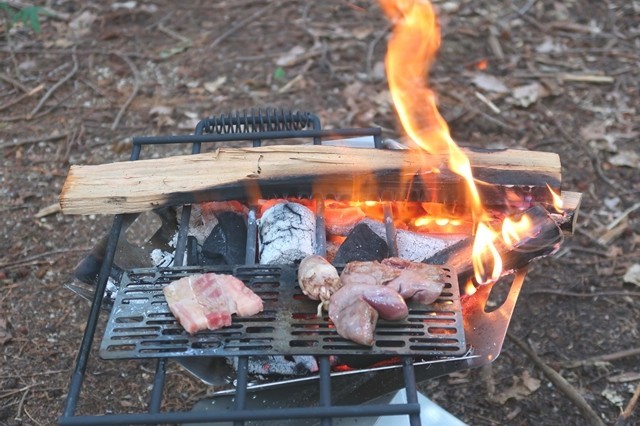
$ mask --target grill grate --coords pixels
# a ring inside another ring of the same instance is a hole
[[[382,405],[333,405],[332,384],[337,377],[332,377],[329,352],[325,350],[318,357],[317,392],[319,398],[309,406],[247,409],[248,379],[248,351],[240,353],[238,344],[233,355],[239,357],[233,409],[217,412],[161,412],[167,360],[176,354],[162,344],[139,345],[146,350],[144,357],[158,358],[147,413],[132,413],[101,415],[75,415],[92,345],[99,321],[105,289],[114,264],[114,258],[124,223],[131,222],[135,215],[116,215],[109,235],[96,285],[96,289],[69,388],[64,412],[58,421],[62,425],[97,425],[179,423],[232,421],[240,426],[246,421],[289,419],[320,419],[322,425],[330,425],[333,418],[407,415],[411,426],[420,424],[420,405],[418,404],[413,356],[402,356],[402,378],[408,402],[404,404]],[[278,139],[307,138],[320,145],[323,138],[367,136],[373,138],[375,148],[382,148],[380,128],[321,130],[318,117],[309,113],[290,113],[271,111],[251,112],[202,120],[196,128],[195,135],[133,138],[131,161],[138,160],[144,145],[191,144],[191,153],[200,153],[202,143],[215,143],[233,141],[248,141],[259,147],[264,139]],[[152,304],[148,312],[161,314],[156,324],[149,324],[132,334],[124,334],[116,345],[120,345],[120,352],[107,343],[107,357],[120,358],[126,348],[129,352],[123,358],[138,357],[138,343],[149,334],[175,336],[177,332],[182,343],[180,357],[194,348],[188,347],[191,337],[183,337],[173,318],[169,318],[160,295],[160,287],[171,280],[194,270],[180,263],[185,252],[190,211],[190,205],[182,208],[174,268],[149,271],[134,270],[125,275],[120,288],[130,289],[133,293],[123,292],[112,310],[114,320],[109,323],[110,331],[115,331],[114,323],[120,328],[134,328],[145,319],[139,313],[143,304]],[[433,318],[430,312],[414,309],[407,323],[412,327],[422,322],[421,327],[425,327],[424,319],[434,320],[453,306],[455,328],[450,323],[445,326],[427,326],[427,328],[447,330],[454,333],[439,341],[447,343],[438,347],[427,335],[409,336],[410,344],[405,346],[422,354],[429,350],[434,350],[433,355],[445,355],[451,369],[471,367],[467,362],[473,357],[453,357],[464,347],[460,303],[457,284],[452,280],[447,283],[449,296],[443,303],[447,308],[440,311]],[[256,277],[271,277],[271,284],[277,284],[279,292],[290,285],[295,276],[294,270],[271,269],[266,274],[264,268],[252,265],[255,254],[255,210],[249,218],[250,238],[246,265],[232,271],[249,284],[256,284]],[[303,325],[294,331],[305,333],[305,328],[314,321],[303,316],[290,323]],[[395,230],[387,214],[387,239],[394,255],[393,237]],[[383,341],[398,331],[395,323],[391,329],[380,327],[378,332]],[[345,343],[336,338],[331,345],[352,355],[363,348],[346,349],[340,345]],[[129,310],[128,319],[118,323],[116,319],[122,309]],[[300,350],[310,354],[310,347],[290,345],[287,350]],[[447,339],[456,340],[456,349],[449,350]],[[398,346],[383,347],[384,351],[394,353]],[[299,303],[290,292],[287,302]],[[250,327],[265,328],[254,323],[250,326],[240,324],[245,330]],[[318,224],[323,224],[322,211],[318,211]],[[302,313],[315,312],[315,302],[310,302],[314,307]],[[318,241],[324,242],[324,236],[319,232]],[[268,308],[277,317],[278,309]],[[107,333],[107,338],[113,338],[117,333]],[[318,339],[329,339],[328,335],[319,335]],[[299,340],[303,340],[303,334],[294,334]],[[433,365],[433,371],[446,372]],[[206,350],[217,350],[211,344]],[[328,327],[322,331],[333,332]]]
[[[409,317],[403,321],[379,321],[376,328],[375,345],[371,348],[358,345],[339,336],[326,317],[316,318],[317,303],[304,296],[297,285],[297,270],[289,267],[243,266],[239,267],[186,267],[166,269],[138,269],[125,273],[109,319],[100,350],[101,357],[105,359],[200,356],[277,355],[384,355],[455,356],[465,354],[464,332],[456,277],[443,267],[446,278],[445,287],[437,302],[428,306],[410,305]],[[246,318],[233,317],[233,325],[218,330],[201,332],[190,336],[176,321],[165,301],[162,289],[168,283],[188,275],[211,272],[235,275],[260,296],[264,303],[264,311],[254,316]]]

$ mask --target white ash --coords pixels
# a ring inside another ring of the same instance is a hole
[[[396,231],[396,237],[398,252],[398,257],[411,261],[420,262],[436,254],[466,237],[463,235],[443,235],[433,236],[400,229]],[[369,219],[365,219],[359,223],[365,223],[376,234],[386,241],[386,229],[383,223]]]
[[[259,222],[260,264],[292,264],[314,253],[316,220],[315,214],[308,208],[300,204],[289,202],[274,205],[265,212]]]
[[[199,245],[202,246],[207,237],[210,235],[214,228],[218,223],[217,213],[228,211],[232,211],[247,216],[249,209],[247,206],[236,201],[214,201],[192,205],[190,218],[188,235],[195,237]]]
[[[117,295],[118,290],[118,286],[115,280],[111,277],[109,277],[107,281],[104,296],[109,298],[111,301],[115,301],[115,299]]]
[[[309,374],[317,372],[319,369],[316,359],[312,356],[272,356],[250,356],[248,362],[248,373],[252,375],[267,376],[273,375],[292,376],[305,376]],[[238,367],[238,357],[227,358],[227,362],[237,371]]]
[[[154,266],[159,267],[169,267],[173,265],[174,257],[174,253],[172,252],[164,251],[160,249],[155,249],[151,252],[150,256]]]
[[[189,230],[188,235],[196,237],[199,247],[203,245],[206,239],[211,233],[218,221],[213,211],[205,208],[203,209],[199,203],[192,206],[189,224]]]

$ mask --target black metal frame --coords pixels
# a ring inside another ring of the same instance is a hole
[[[95,335],[104,295],[114,258],[125,215],[120,214],[115,216],[108,240],[105,256],[98,275],[96,289],[71,380],[64,412],[58,421],[63,425],[190,423],[232,421],[240,426],[246,421],[289,419],[320,419],[322,425],[330,425],[332,419],[336,417],[408,415],[411,425],[420,425],[420,406],[418,401],[413,361],[412,357],[403,357],[402,366],[407,403],[388,405],[331,405],[331,369],[328,355],[319,356],[319,400],[317,406],[273,409],[246,409],[248,382],[248,356],[239,356],[234,410],[222,412],[160,412],[166,373],[167,358],[158,359],[147,413],[80,416],[75,415],[92,344]],[[380,128],[322,130],[318,117],[309,113],[295,113],[271,110],[208,118],[198,123],[194,135],[157,137],[134,137],[130,161],[139,160],[143,145],[174,144],[192,143],[192,154],[201,152],[201,143],[237,141],[251,141],[254,146],[260,146],[264,139],[312,138],[314,144],[322,144],[322,138],[373,136],[375,147],[382,148]],[[187,226],[180,226],[174,265],[181,266],[187,240]],[[188,204],[182,209],[181,224],[188,224],[191,208]],[[254,263],[248,252],[247,263]]]

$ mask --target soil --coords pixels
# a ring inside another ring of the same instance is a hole
[[[326,127],[382,126],[386,137],[401,138],[382,66],[389,26],[376,3],[361,1],[304,2],[284,1],[91,2],[46,1],[55,15],[41,14],[39,33],[22,23],[1,26],[0,109],[0,209],[3,219],[0,247],[0,424],[54,424],[62,413],[70,379],[89,310],[89,303],[64,288],[75,266],[109,229],[112,216],[65,216],[54,211],[69,166],[127,160],[132,135],[190,134],[199,118],[246,108],[271,106],[316,112]],[[563,189],[585,193],[576,234],[567,238],[559,254],[532,264],[508,331],[529,344],[542,360],[563,376],[606,424],[614,424],[640,383],[639,343],[640,289],[622,278],[640,256],[638,131],[640,42],[638,1],[534,1],[462,0],[438,2],[443,35],[441,49],[430,78],[455,140],[464,145],[493,148],[507,147],[557,152],[563,163]],[[476,425],[586,424],[587,420],[562,389],[553,384],[520,348],[507,337],[500,357],[487,368],[466,371],[420,384],[420,391],[463,421]],[[151,361],[101,361],[93,347],[77,414],[145,411],[155,364]],[[209,389],[171,361],[162,410],[189,410]],[[634,349],[636,354],[570,368],[569,362]],[[533,99],[513,89],[533,84]],[[612,236],[603,239],[608,226],[623,215]],[[53,205],[54,213],[40,217],[41,209]],[[627,424],[640,422],[637,408]]]

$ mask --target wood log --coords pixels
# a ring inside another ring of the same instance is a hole
[[[319,193],[329,198],[360,200],[398,200],[435,201],[451,206],[466,206],[469,199],[465,183],[461,177],[446,168],[446,156],[427,156],[423,150],[375,150],[316,145],[284,145],[252,148],[222,148],[210,153],[87,166],[77,165],[71,167],[60,196],[60,202],[63,214],[112,214],[138,212],[165,206],[195,203],[214,200],[246,200],[259,195],[264,198],[291,196],[304,197]],[[561,164],[557,153],[515,150],[481,151],[466,149],[481,198],[486,206],[517,207],[519,202],[553,204],[547,184],[558,193],[561,181]]]
[[[542,206],[535,206],[513,217],[517,219],[526,215],[532,224],[527,236],[513,246],[508,246],[500,239],[495,239],[494,244],[502,259],[503,269],[505,275],[526,266],[533,260],[551,254],[557,250],[563,240],[563,233],[558,224]],[[449,247],[437,254],[423,261],[430,264],[451,266],[456,272],[459,284],[463,285],[470,279],[474,278],[474,272],[472,258],[472,251],[475,237],[469,237]],[[486,269],[491,269],[491,265]]]

